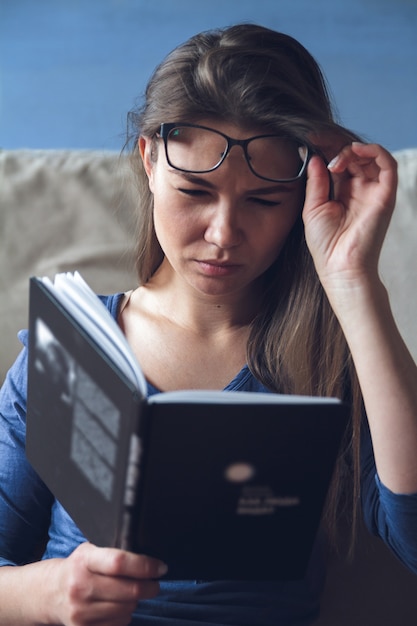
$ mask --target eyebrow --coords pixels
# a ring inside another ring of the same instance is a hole
[[[279,183],[266,187],[262,187],[248,190],[248,194],[263,195],[268,195],[280,192],[293,192],[294,181],[286,183]],[[194,174],[193,173],[185,172],[172,168],[172,172],[190,182],[207,188],[214,189],[217,187],[207,179]]]

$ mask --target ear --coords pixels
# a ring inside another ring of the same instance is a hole
[[[151,155],[153,147],[152,146],[152,139],[148,137],[140,136],[138,140],[138,146],[139,150],[146,173],[148,177],[150,190],[153,192],[153,186],[154,164]]]

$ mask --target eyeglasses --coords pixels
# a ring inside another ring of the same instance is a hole
[[[251,171],[258,177],[268,181],[285,183],[297,180],[304,174],[310,155],[309,147],[293,139],[280,135],[269,134],[259,135],[241,140],[232,138],[219,131],[203,126],[187,123],[162,123],[158,135],[164,140],[165,151],[168,164],[173,168],[180,171],[192,173],[208,173],[218,168],[223,162],[233,146],[241,146],[247,163]]]

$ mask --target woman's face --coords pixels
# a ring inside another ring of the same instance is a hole
[[[209,296],[224,297],[236,294],[250,295],[256,287],[257,281],[276,259],[301,210],[304,194],[304,183],[301,179],[291,183],[274,183],[259,178],[251,172],[245,159],[241,146],[234,146],[220,167],[212,172],[201,174],[189,174],[173,169],[167,162],[162,139],[157,139],[157,155],[150,139],[141,137],[139,145],[149,181],[150,189],[154,196],[154,222],[156,234],[165,256],[164,264],[168,263],[178,279],[202,294]],[[208,120],[199,120],[199,124],[215,129],[237,139],[244,139],[262,133],[262,128],[243,129],[230,123]]]

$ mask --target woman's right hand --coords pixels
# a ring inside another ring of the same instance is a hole
[[[50,595],[51,600],[50,604],[52,623],[62,624],[66,626],[86,626],[92,624],[100,624],[100,626],[124,626],[129,624],[138,601],[155,597],[159,591],[158,578],[166,573],[167,569],[162,562],[150,557],[112,548],[100,548],[88,543],[82,543],[68,558],[57,561],[52,569],[54,581],[47,580],[55,592]]]

